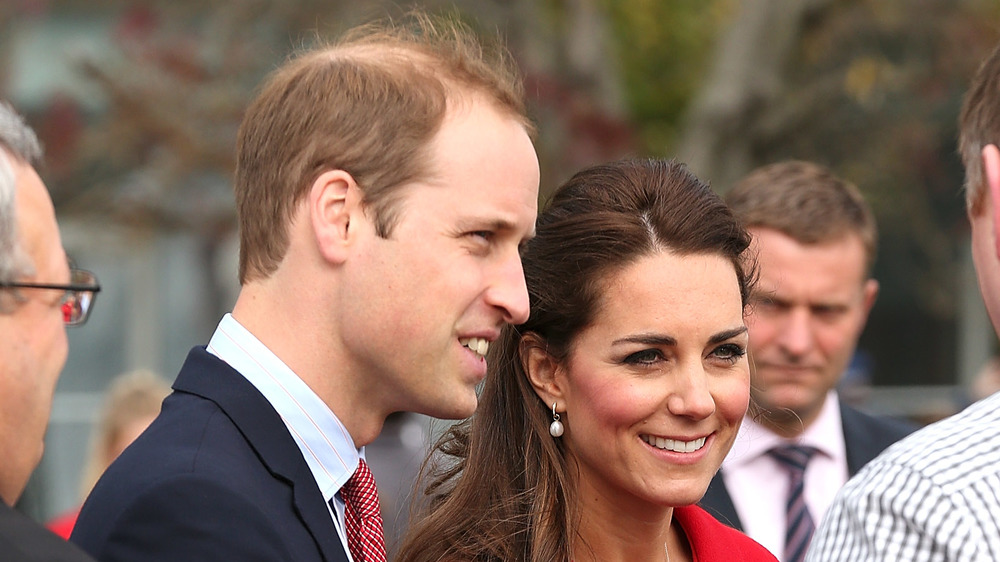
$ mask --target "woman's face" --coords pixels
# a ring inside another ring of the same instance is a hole
[[[663,251],[646,257],[605,279],[594,323],[576,336],[567,359],[555,376],[563,396],[558,405],[566,429],[562,439],[580,467],[580,497],[583,502],[608,500],[625,505],[645,502],[651,506],[683,506],[699,501],[730,448],[749,403],[749,369],[746,354],[747,336],[738,282],[733,263],[719,255],[679,255]]]

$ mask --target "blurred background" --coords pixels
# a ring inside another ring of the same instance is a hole
[[[501,34],[521,66],[538,135],[543,196],[582,166],[630,155],[679,158],[720,192],[757,165],[789,158],[815,160],[860,186],[876,212],[882,237],[874,275],[883,286],[843,391],[864,409],[929,421],[957,411],[974,396],[973,381],[997,345],[975,285],[961,187],[964,175],[956,150],[956,121],[963,93],[979,62],[1000,38],[1000,2],[988,0],[426,0],[422,7],[454,14],[485,34]],[[58,388],[45,456],[20,507],[42,521],[75,505],[90,432],[109,382],[122,372],[145,367],[171,382],[191,346],[206,343],[220,317],[231,308],[237,291],[235,221],[230,183],[235,135],[242,111],[265,75],[298,49],[370,18],[401,14],[411,3],[344,0],[149,0],[4,0],[0,5],[0,94],[26,115],[48,149],[42,175],[52,193],[68,251],[82,267],[96,271],[104,287],[87,327],[70,331],[71,354]],[[372,466],[386,497],[387,527],[402,504],[394,496],[408,491],[432,429],[422,417],[394,417],[369,454],[388,459]]]

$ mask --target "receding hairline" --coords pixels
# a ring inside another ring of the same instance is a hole
[[[535,130],[528,117],[490,94],[488,87],[465,81],[447,70],[448,66],[442,63],[441,55],[423,44],[388,35],[368,38],[355,42],[335,43],[304,54],[300,60],[301,67],[306,68],[315,64],[343,62],[378,67],[390,71],[415,71],[437,79],[443,87],[450,111],[456,105],[474,100],[486,102],[504,116],[511,117],[520,123],[533,141]]]

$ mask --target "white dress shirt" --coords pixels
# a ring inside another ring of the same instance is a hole
[[[356,448],[353,440],[344,426],[328,406],[280,359],[228,313],[220,322],[207,347],[208,351],[230,365],[256,387],[281,417],[300,450],[327,504],[348,558],[352,561],[345,533],[345,507],[339,491],[355,471],[365,450]]]
[[[789,440],[778,435],[749,418],[745,418],[732,448],[722,465],[722,476],[745,533],[768,549],[781,560],[783,556],[786,527],[786,504],[789,482],[788,472],[767,452],[772,448],[787,444],[814,446],[818,451],[810,461],[804,476],[805,501],[817,526],[834,499],[837,492],[848,479],[846,451],[837,392],[831,390],[826,397],[819,417],[797,439]]]

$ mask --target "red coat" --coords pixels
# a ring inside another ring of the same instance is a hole
[[[79,506],[77,508],[59,515],[45,523],[45,526],[51,531],[64,539],[68,540],[75,525],[79,512]]]
[[[744,534],[721,523],[703,509],[695,505],[674,508],[673,517],[679,524],[686,534],[692,550],[694,562],[765,562],[777,562],[775,556],[762,546]]]

